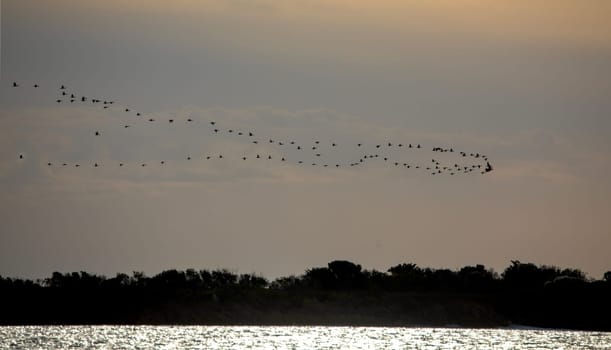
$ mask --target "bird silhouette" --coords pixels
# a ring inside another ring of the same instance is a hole
[[[428,173],[432,175],[439,174],[450,174],[454,175],[467,174],[478,168],[483,174],[494,170],[486,155],[477,152],[469,153],[456,151],[452,146],[447,148],[435,146],[431,151],[440,153],[451,152],[457,152],[456,156],[478,158],[482,158],[481,164],[468,164],[468,166],[455,164],[454,167],[442,166],[438,160],[434,159],[431,160],[430,166],[422,165],[422,169],[433,170]],[[266,143],[268,139],[270,144],[276,143],[278,146],[293,145],[298,150],[300,150],[311,147],[312,155],[320,159],[322,151],[318,148],[321,143],[320,139],[315,139],[311,141],[315,145],[300,146],[295,140],[285,141],[278,141],[283,135],[278,134],[261,140],[251,139],[253,144]],[[344,162],[337,158],[337,163],[333,162],[324,165],[321,163],[312,162],[307,160],[299,160],[297,164],[310,164],[313,166],[321,165],[326,166],[349,166],[353,167],[364,163],[364,160],[369,160],[373,158],[383,158],[385,162],[390,162],[395,155],[393,150],[393,154],[367,154],[362,156],[358,161],[352,162]],[[56,99],[57,103],[67,102],[68,99],[72,103],[79,101],[84,102],[90,100],[95,104],[103,102],[105,110],[115,101],[100,100],[93,97],[88,98],[76,92],[71,92],[67,90],[65,85],[61,85],[60,90],[61,96],[67,96],[67,99]],[[390,141],[386,141],[379,144],[373,144],[377,150],[383,147],[408,148],[422,149],[426,147],[419,143],[411,144],[395,143]],[[215,133],[226,137],[231,134],[254,136],[253,131],[241,131],[234,129],[228,129],[222,128],[227,132],[221,132],[220,127],[213,129]],[[169,116],[168,122],[173,123],[182,119],[190,123],[194,121],[194,116],[187,115],[183,118],[177,119]],[[394,158],[390,164],[401,165],[407,168],[411,168],[420,169],[420,166],[411,166],[407,163],[395,162]],[[337,141],[322,141],[322,144],[326,144],[332,147],[338,147]],[[122,106],[122,109],[126,112],[132,111],[137,116],[144,115],[139,112],[134,111],[130,108]],[[367,140],[364,142],[359,142],[355,144],[359,149],[367,144]],[[126,124],[122,124],[125,129],[138,126]],[[240,158],[245,161],[249,158],[244,155],[235,158]],[[284,156],[276,158],[284,162],[287,158]],[[220,125],[215,121],[209,121],[210,125]],[[49,162],[50,166],[62,164],[61,163]],[[95,131],[95,136],[101,136],[101,131]],[[153,118],[146,118],[150,123],[156,120]],[[18,87],[19,85],[15,80],[12,87]],[[270,154],[266,158],[271,160],[274,156]],[[105,130],[109,132],[103,139],[107,139],[111,131]],[[262,158],[266,156],[257,154],[257,158]],[[160,161],[161,165],[166,164],[166,161]],[[34,88],[39,87],[39,85],[33,83]],[[224,158],[223,155],[218,155],[218,158]],[[23,159],[23,155],[20,155],[20,159]],[[228,159],[234,159],[230,155]],[[95,164],[101,167],[100,163]],[[147,163],[142,163],[143,167]],[[191,160],[190,156],[186,159]]]
[[[17,82],[13,82],[13,85],[12,85],[14,88],[19,87],[19,86]]]
[[[19,157],[19,159],[23,159],[24,158],[23,154],[20,154]]]

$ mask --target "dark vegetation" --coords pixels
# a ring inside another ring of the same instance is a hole
[[[359,265],[346,261],[332,261],[327,266],[309,269],[301,276],[282,277],[270,282],[263,277],[251,274],[235,274],[225,270],[166,270],[150,278],[137,271],[130,276],[120,273],[111,278],[83,272],[63,273],[55,272],[50,278],[35,281],[0,277],[0,324],[153,324],[346,325],[435,326],[458,325],[470,327],[494,327],[518,324],[542,327],[599,330],[611,331],[611,271],[605,273],[603,280],[589,280],[582,271],[513,261],[500,275],[482,265],[467,266],[457,270],[422,268],[414,264],[402,264],[391,267],[387,272],[364,270]]]

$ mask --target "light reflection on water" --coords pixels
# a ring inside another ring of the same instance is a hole
[[[245,326],[234,327],[224,326],[18,326],[14,327],[0,327],[0,348],[5,349],[72,348],[105,349],[306,349],[611,349],[611,333],[544,330],[434,328],[337,327],[283,327],[265,326],[261,327]]]

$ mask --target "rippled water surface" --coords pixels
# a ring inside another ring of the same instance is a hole
[[[424,328],[342,327],[274,327],[180,326],[29,326],[25,327],[0,327],[0,347],[4,349],[71,348],[106,349],[308,349],[523,349],[611,349],[611,333],[539,330],[482,329]]]

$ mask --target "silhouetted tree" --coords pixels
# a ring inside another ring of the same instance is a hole
[[[292,275],[287,277],[280,277],[274,280],[270,285],[270,289],[282,290],[293,291],[303,287],[303,282],[301,278]]]
[[[552,280],[560,275],[560,271],[557,267],[544,266],[538,267],[531,263],[522,263],[516,260],[512,260],[510,266],[506,268],[502,275],[504,282],[509,286],[515,288],[540,288],[547,282]]]
[[[232,273],[227,270],[223,269],[224,270],[216,270],[212,272],[212,286],[216,289],[220,289],[228,287],[236,284],[238,276]]]
[[[247,288],[264,288],[268,286],[268,281],[264,278],[263,277],[250,274],[242,274],[239,278],[238,284],[240,287]]]
[[[326,268],[313,268],[307,270],[303,278],[306,285],[311,288],[318,289],[332,289],[336,287],[336,283],[335,276],[330,269]]]
[[[351,262],[342,260],[336,260],[328,263],[328,269],[331,273],[335,282],[335,288],[347,289],[354,288],[363,287],[363,276],[361,272],[361,265],[355,264]]]
[[[458,277],[462,284],[462,288],[468,291],[474,291],[479,292],[491,290],[494,286],[494,283],[497,276],[492,270],[487,270],[484,265],[479,264],[475,266],[466,266],[460,269],[458,273]]]

